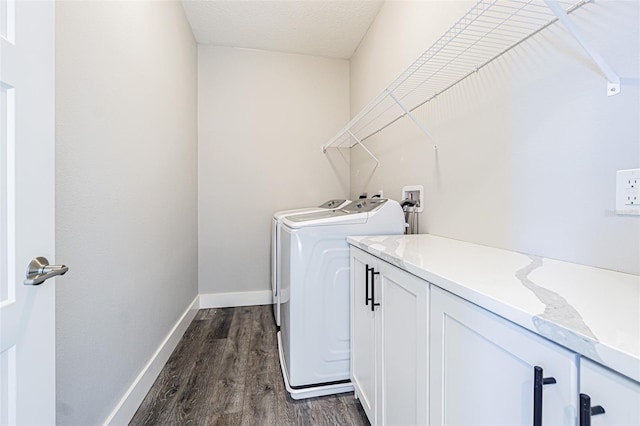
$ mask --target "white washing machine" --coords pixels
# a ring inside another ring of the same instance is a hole
[[[281,266],[281,323],[278,338],[280,361],[287,389],[294,399],[352,391],[353,387],[349,380],[350,356],[349,247],[345,237],[359,235],[377,235],[400,234],[404,233],[404,217],[402,209],[396,201],[385,199],[374,198],[354,201],[341,209],[284,217],[280,233],[282,255]]]
[[[340,199],[334,199],[326,202],[317,207],[304,208],[292,210],[279,211],[274,213],[272,221],[271,238],[271,279],[273,298],[273,307],[276,326],[280,327],[280,307],[279,300],[280,286],[279,282],[281,258],[280,254],[279,233],[282,222],[285,217],[323,211],[340,208],[350,203],[350,200]]]

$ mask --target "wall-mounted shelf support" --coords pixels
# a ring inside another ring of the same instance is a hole
[[[608,80],[607,89],[607,96],[612,96],[618,94],[621,90],[619,77],[608,64],[604,59],[588,42],[571,19],[563,9],[557,2],[557,0],[545,0],[545,2],[549,8],[558,18],[561,23],[568,29],[571,34],[582,47],[604,74]]]
[[[380,162],[377,157],[373,154],[371,152],[360,140],[360,139],[353,134],[349,129],[345,130],[351,135],[349,136],[353,137],[357,144],[362,147],[363,150],[376,161],[376,169],[380,164]]]
[[[413,113],[394,96],[390,91],[386,90],[387,93],[396,103],[413,122],[430,138],[433,143],[434,150],[437,150],[437,144],[435,139],[433,136],[419,120],[415,117]]]

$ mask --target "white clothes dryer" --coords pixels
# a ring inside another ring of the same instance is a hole
[[[294,399],[352,391],[353,387],[349,380],[350,354],[349,247],[345,237],[360,235],[395,235],[404,233],[404,218],[402,208],[395,200],[373,198],[354,201],[341,209],[285,217],[280,232],[282,254],[280,299],[281,309],[281,323],[278,341],[281,366],[287,389]]]
[[[276,326],[280,327],[280,306],[279,301],[280,285],[279,283],[281,259],[280,252],[279,233],[282,222],[285,217],[335,209],[340,208],[350,203],[350,200],[340,199],[334,199],[327,201],[319,206],[306,208],[279,211],[273,214],[271,233],[271,282],[273,297],[273,309]]]

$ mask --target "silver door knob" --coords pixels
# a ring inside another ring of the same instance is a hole
[[[68,267],[65,265],[50,265],[48,261],[45,257],[36,257],[29,263],[26,274],[26,278],[24,282],[25,285],[38,285],[48,279],[58,275],[63,275],[68,271]]]

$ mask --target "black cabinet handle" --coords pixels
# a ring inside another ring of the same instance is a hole
[[[373,270],[373,268],[369,268],[369,264],[366,264],[365,283],[365,303],[366,307],[368,305],[370,300],[371,300],[369,296],[369,274],[370,270]]]
[[[539,366],[534,366],[534,401],[533,426],[542,426],[542,417],[543,395],[543,385],[554,384],[557,382],[554,377],[543,378],[543,369]]]
[[[580,413],[579,426],[591,426],[591,416],[602,414],[606,413],[602,406],[591,406],[591,399],[589,395],[580,393]]]
[[[372,303],[371,304],[371,311],[375,311],[375,306],[380,306],[380,303],[376,303],[375,300],[375,275],[379,275],[379,272],[375,272],[374,268],[370,268],[371,274],[371,297],[370,299]]]

